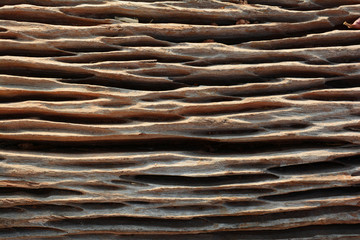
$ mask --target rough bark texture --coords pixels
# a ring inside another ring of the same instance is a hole
[[[360,235],[360,101],[360,31],[348,29],[341,23],[354,21],[360,13],[360,0],[248,0],[248,4],[243,1],[197,0],[180,1],[50,0],[0,0],[0,239],[301,239],[357,239]]]

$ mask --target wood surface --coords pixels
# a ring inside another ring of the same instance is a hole
[[[63,239],[269,239],[360,239],[360,30],[347,29],[343,22],[352,22],[360,16],[360,0],[189,0],[184,1],[48,0],[0,0],[0,240]]]

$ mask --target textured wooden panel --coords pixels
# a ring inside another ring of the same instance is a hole
[[[360,12],[360,0],[270,0],[226,1],[214,0],[162,1],[68,0],[1,0],[0,8],[0,239],[319,239],[360,239],[360,134],[360,31],[348,29],[342,23],[355,21]]]

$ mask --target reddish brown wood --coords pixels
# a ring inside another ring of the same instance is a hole
[[[1,0],[0,8],[0,239],[267,239],[358,239],[360,234],[360,167],[360,79],[360,31],[345,28],[343,21],[352,22],[357,19],[360,9],[359,0],[309,0],[275,0],[221,1],[211,0],[165,1],[63,0]]]

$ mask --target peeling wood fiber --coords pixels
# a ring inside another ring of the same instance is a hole
[[[0,5],[0,240],[62,239],[296,239],[360,239],[360,31],[345,28],[343,21],[352,22],[360,16],[360,0],[205,0],[168,1],[64,0],[1,0]]]

